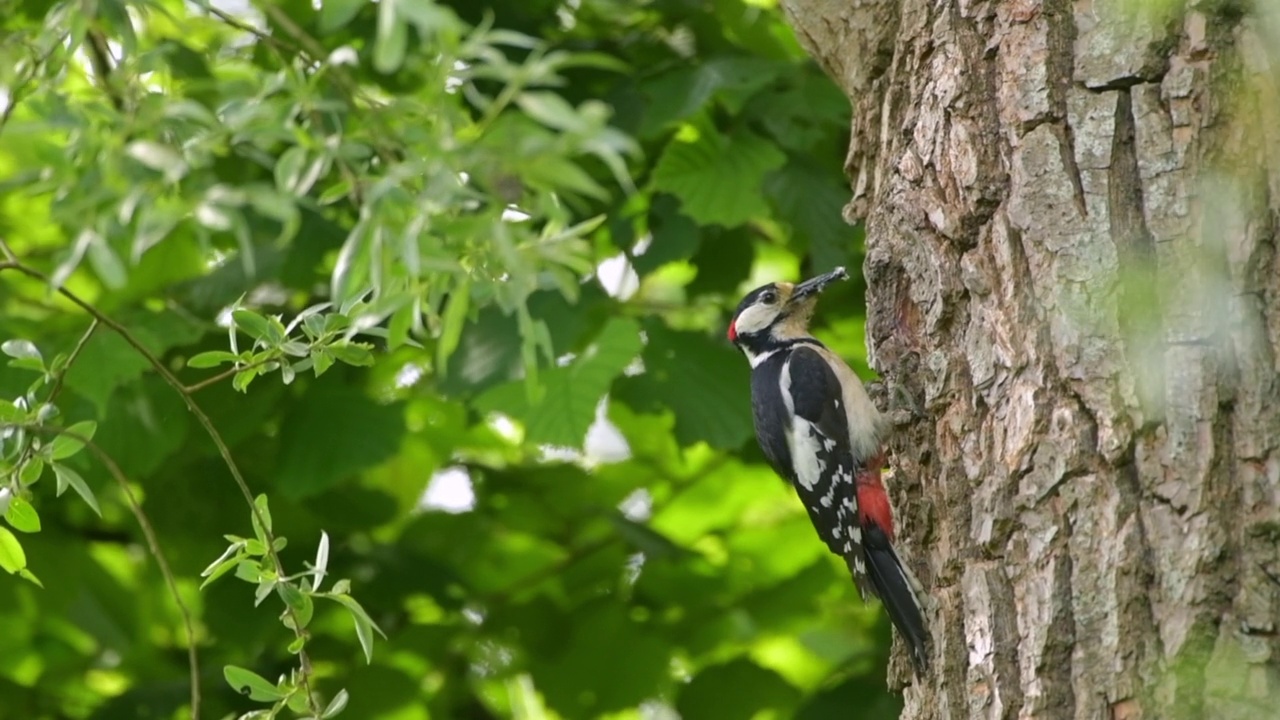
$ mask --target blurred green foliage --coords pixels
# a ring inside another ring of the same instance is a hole
[[[189,639],[180,609],[129,503],[139,502],[191,618],[205,718],[235,717],[281,700],[281,718],[308,714],[304,694],[282,701],[304,679],[320,707],[358,718],[891,718],[900,706],[883,686],[889,634],[877,607],[862,605],[839,561],[820,546],[790,489],[770,472],[752,441],[746,365],[722,337],[730,309],[752,285],[860,261],[861,236],[839,220],[848,103],[804,55],[768,0],[584,0],[237,2],[16,0],[0,17],[0,235],[18,261],[121,324],[128,338],[99,323],[42,280],[9,268],[0,274],[0,336],[10,363],[0,370],[4,522],[0,529],[0,718],[190,718]],[[855,281],[826,295],[817,332],[862,371],[862,289]],[[258,503],[253,514],[213,438],[224,442]]]

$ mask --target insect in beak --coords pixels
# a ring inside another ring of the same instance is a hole
[[[844,267],[840,266],[828,273],[817,276],[796,285],[790,299],[794,303],[821,292],[827,286],[836,281],[848,279],[848,275]]]

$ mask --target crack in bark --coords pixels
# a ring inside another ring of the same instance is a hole
[[[1052,123],[1051,127],[1058,140],[1061,159],[1074,191],[1073,196],[1076,207],[1082,218],[1088,216],[1087,206],[1081,172],[1076,159],[1076,150],[1074,133],[1070,123],[1064,116],[1061,120]]]
[[[1048,24],[1047,35],[1048,54],[1046,60],[1049,106],[1051,128],[1058,140],[1062,163],[1073,188],[1075,205],[1081,217],[1087,217],[1088,213],[1081,173],[1076,158],[1076,146],[1074,132],[1069,121],[1067,102],[1069,91],[1073,81],[1075,65],[1074,45],[1077,37],[1077,30],[1071,0],[1048,0],[1044,7],[1044,15]]]
[[[1075,595],[1072,580],[1074,563],[1068,547],[1075,530],[1068,514],[1062,518],[1063,535],[1057,542],[1059,550],[1056,555],[1061,558],[1055,572],[1053,596],[1060,599],[1047,637],[1053,638],[1045,654],[1041,659],[1040,676],[1044,690],[1040,705],[1052,717],[1071,717],[1077,715],[1077,701],[1073,680],[1072,650],[1076,644],[1076,621],[1072,599]]]

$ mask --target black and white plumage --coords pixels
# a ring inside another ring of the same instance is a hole
[[[848,277],[842,268],[798,285],[776,282],[753,290],[739,304],[727,335],[743,351],[752,367],[751,385],[754,423],[758,442],[774,470],[793,485],[816,530],[831,551],[844,559],[863,598],[869,591],[881,599],[893,623],[905,639],[917,674],[927,670],[929,634],[924,616],[924,594],[922,586],[894,549],[892,512],[880,477],[885,458],[880,446],[884,423],[855,374],[841,359],[808,333],[808,326],[819,292],[831,282]]]

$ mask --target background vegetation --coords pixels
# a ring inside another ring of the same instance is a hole
[[[791,490],[769,472],[751,437],[747,367],[723,338],[730,309],[757,283],[861,262],[859,232],[841,222],[848,103],[801,51],[769,0],[555,1],[332,0],[205,4],[202,0],[20,0],[0,15],[0,339],[9,364],[0,369],[0,568],[0,718],[135,718],[228,717],[250,712],[371,718],[763,718],[896,717],[897,701],[883,690],[890,631],[877,606],[861,604],[840,562],[819,544]],[[864,372],[860,280],[826,295],[817,332]]]

